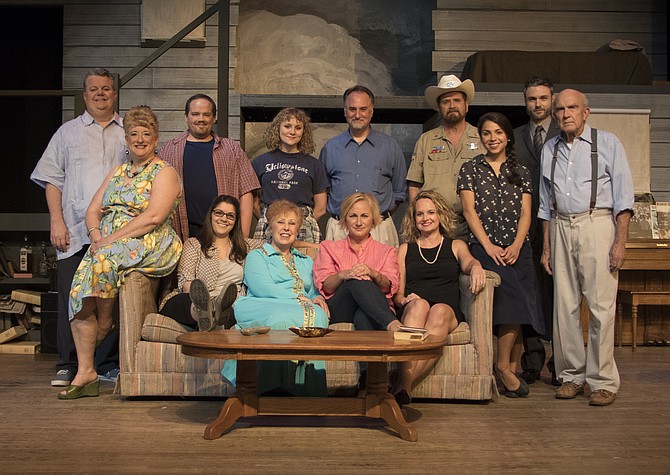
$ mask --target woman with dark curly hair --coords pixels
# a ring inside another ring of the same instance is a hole
[[[495,271],[501,276],[502,284],[494,291],[493,323],[498,337],[498,354],[496,366],[496,373],[504,388],[503,394],[508,397],[525,397],[530,393],[527,384],[515,375],[521,352],[522,326],[541,335],[545,333],[539,300],[538,289],[530,245],[527,237],[531,220],[531,186],[529,170],[516,162],[513,130],[509,120],[499,112],[483,114],[478,123],[480,139],[487,152],[462,165],[457,186],[466,220],[470,228],[469,242],[473,256],[480,261],[484,269]]]
[[[270,236],[266,214],[269,205],[280,198],[298,204],[302,211],[304,218],[297,240],[319,244],[321,236],[317,221],[326,211],[328,180],[322,163],[310,154],[314,152],[314,145],[309,117],[303,110],[295,108],[286,108],[280,111],[266,130],[264,138],[266,146],[270,151],[253,160],[252,165],[261,185],[261,195],[255,197],[254,208],[258,221],[253,238],[270,240]]]

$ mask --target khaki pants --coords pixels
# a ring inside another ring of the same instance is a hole
[[[392,218],[388,217],[381,222],[379,226],[374,227],[371,231],[372,238],[379,242],[398,248],[399,244],[399,237]],[[325,240],[339,240],[347,236],[346,230],[339,226],[339,221],[332,217],[327,220]]]
[[[620,383],[618,371],[614,359],[614,328],[618,274],[609,271],[609,254],[616,227],[610,210],[594,210],[591,215],[587,212],[576,215],[559,215],[553,218],[550,225],[552,268],[554,276],[554,319],[553,338],[555,366],[558,379],[563,382],[571,381],[579,385],[589,384],[592,391],[603,389],[616,393]],[[583,295],[590,312],[587,350],[585,351],[580,320],[580,308]]]

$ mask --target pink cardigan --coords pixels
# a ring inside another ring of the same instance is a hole
[[[321,242],[319,251],[314,262],[313,270],[315,285],[325,298],[329,299],[333,295],[324,291],[323,284],[327,277],[343,270],[349,269],[358,263],[364,263],[369,267],[376,270],[388,278],[391,284],[390,292],[386,293],[390,308],[395,312],[392,300],[393,295],[398,291],[399,274],[396,248],[376,241],[370,237],[363,245],[359,253],[352,248],[348,237],[337,241],[326,240]]]

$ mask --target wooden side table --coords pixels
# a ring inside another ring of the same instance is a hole
[[[617,332],[618,346],[622,347],[622,336],[623,304],[631,305],[632,335],[632,351],[636,351],[637,324],[638,314],[638,306],[643,305],[661,305],[670,306],[670,291],[639,291],[635,290],[619,289],[617,296]]]

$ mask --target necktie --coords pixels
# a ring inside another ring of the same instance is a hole
[[[535,130],[533,137],[533,143],[536,157],[540,157],[543,144],[543,135],[544,130],[542,126],[538,126]]]

